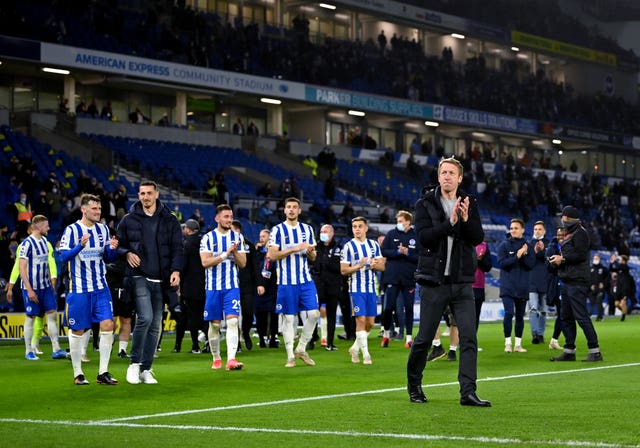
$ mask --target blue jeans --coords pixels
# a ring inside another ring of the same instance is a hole
[[[141,363],[140,370],[142,371],[150,369],[153,362],[159,339],[161,329],[163,309],[162,287],[160,282],[153,282],[148,280],[144,277],[133,277],[136,308],[136,323],[132,335],[131,363]]]
[[[543,336],[544,334],[546,323],[547,306],[546,301],[546,293],[529,292],[529,305],[530,311],[529,318],[532,336]]]

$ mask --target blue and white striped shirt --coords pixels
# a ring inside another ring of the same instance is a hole
[[[306,251],[300,251],[277,261],[277,265],[278,285],[295,285],[307,283],[312,281]],[[313,229],[310,225],[303,223],[298,223],[297,227],[292,227],[284,222],[272,227],[269,246],[276,246],[281,250],[286,250],[304,242],[308,242],[312,246],[316,245]]]
[[[117,252],[110,250],[110,235],[109,228],[105,224],[97,223],[90,227],[85,226],[81,221],[77,221],[65,228],[60,244],[60,252],[62,260],[68,262],[70,283],[69,284],[69,291],[73,293],[87,293],[107,289],[105,255],[111,260],[115,258]],[[85,247],[81,248],[81,239],[84,234],[91,235]]]
[[[239,287],[238,280],[238,270],[233,256],[229,256],[219,264],[206,269],[206,290],[215,291],[221,291],[228,290]],[[216,228],[202,237],[200,247],[200,253],[211,253],[215,257],[227,252],[230,246],[235,242],[240,253],[245,252],[243,235],[230,229],[227,233],[222,233]]]
[[[368,257],[370,261],[375,258],[382,258],[380,246],[376,241],[367,238],[363,243],[354,238],[347,242],[344,246],[342,253],[341,263],[348,264],[352,266],[358,265],[362,259]],[[360,293],[376,293],[376,287],[375,283],[376,279],[375,270],[374,272],[367,263],[365,267],[351,274],[349,278],[349,291]]]
[[[26,259],[28,263],[27,269],[28,277],[31,287],[35,290],[48,288],[52,286],[49,268],[49,251],[46,237],[42,236],[39,240],[31,235],[24,240],[20,246],[19,255],[19,259]],[[21,280],[21,286],[24,290],[24,284]]]

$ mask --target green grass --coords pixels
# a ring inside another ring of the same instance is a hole
[[[50,360],[50,346],[44,346],[45,355],[37,363],[24,360],[24,345],[13,343],[0,346],[1,377],[0,446],[17,447],[176,447],[242,446],[264,448],[286,446],[321,447],[453,447],[521,446],[526,447],[609,446],[639,446],[640,387],[640,318],[632,315],[624,324],[613,318],[596,324],[605,361],[601,363],[550,363],[547,345],[530,345],[530,336],[524,337],[529,353],[503,354],[503,337],[500,323],[481,323],[480,336],[478,395],[493,402],[493,408],[469,408],[458,405],[457,364],[440,360],[426,366],[424,382],[429,404],[411,404],[405,391],[407,350],[397,341],[387,349],[380,348],[376,328],[370,337],[370,348],[375,365],[351,365],[346,342],[338,341],[339,352],[327,352],[319,347],[310,352],[318,366],[285,369],[285,349],[258,349],[238,355],[245,364],[244,371],[212,371],[210,355],[172,354],[173,336],[165,336],[163,350],[154,365],[159,385],[128,385],[124,379],[128,361],[112,356],[110,371],[121,383],[114,388],[95,384],[99,354],[90,352],[91,363],[84,365],[90,387],[73,386],[70,362]],[[586,356],[586,341],[579,331],[578,360]]]

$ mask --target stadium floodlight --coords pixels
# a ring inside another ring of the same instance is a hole
[[[319,3],[319,6],[326,9],[335,10],[336,8],[336,6],[331,4],[325,3]]]
[[[562,144],[562,141],[559,139],[553,139],[552,142],[553,144],[558,145]]]
[[[426,121],[423,123],[427,126],[432,127],[438,127],[439,125],[439,123],[434,121]]]
[[[519,47],[513,46],[512,45],[511,50],[515,52],[519,52],[520,51]]]
[[[354,116],[362,117],[366,115],[365,112],[356,110],[350,110],[349,109],[348,114]]]
[[[456,33],[451,33],[451,37],[458,39],[462,39],[461,40],[466,38],[466,36],[462,34]]]
[[[44,67],[43,66],[42,71],[49,73],[59,74],[66,75],[70,74],[70,70],[52,68],[50,67]]]
[[[263,103],[278,105],[279,105],[283,102],[281,101],[282,100],[270,98],[264,97],[259,100]]]

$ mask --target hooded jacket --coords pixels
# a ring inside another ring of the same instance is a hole
[[[590,241],[587,231],[577,222],[566,227],[567,233],[561,245],[561,252],[563,257],[563,261],[559,268],[559,277],[564,283],[571,284],[577,284],[586,286],[590,286],[590,265],[589,261],[590,249]]]
[[[156,200],[156,211],[153,216],[158,218],[157,232],[155,234],[161,277],[164,286],[168,286],[170,278],[172,272],[181,272],[183,267],[183,246],[181,228],[177,219],[167,206]],[[144,261],[146,254],[143,242],[143,233],[151,232],[149,217],[144,213],[141,202],[137,201],[131,207],[128,214],[124,216],[117,230],[117,237],[119,241],[118,252],[119,256],[125,257],[128,252],[135,252]],[[143,275],[139,270],[135,270],[127,264],[127,276]]]
[[[420,199],[415,204],[415,220],[414,225],[420,249],[416,276],[416,280],[418,284],[433,286],[442,284],[444,280],[447,257],[448,236],[453,237],[450,265],[450,282],[455,283],[473,283],[477,264],[475,246],[483,242],[484,236],[477,203],[475,197],[469,196],[469,210],[467,223],[460,219],[453,227],[447,217],[440,200],[441,196],[440,186],[424,188]],[[458,188],[457,197],[464,198],[468,195]]]

